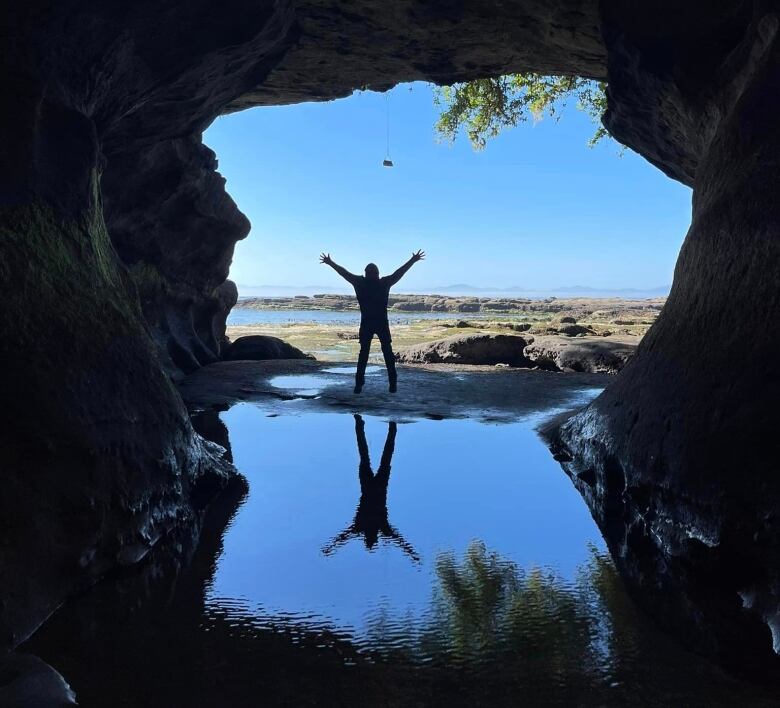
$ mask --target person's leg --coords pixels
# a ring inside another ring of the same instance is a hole
[[[389,328],[380,334],[380,341],[383,355],[387,371],[390,392],[396,392],[397,388],[397,376],[395,360],[395,356],[393,351]]]
[[[359,338],[360,344],[360,349],[357,366],[354,393],[360,393],[365,382],[365,372],[368,360],[373,333],[369,332],[361,331]]]

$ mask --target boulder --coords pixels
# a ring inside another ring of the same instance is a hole
[[[590,328],[576,324],[562,324],[562,326],[558,327],[558,334],[570,337],[581,336],[596,333]],[[565,318],[569,320],[574,318]]]
[[[514,335],[494,334],[476,334],[472,335],[457,335],[438,341],[406,348],[397,353],[396,358],[403,363],[446,363],[480,365],[506,364],[517,367],[529,366],[529,361],[524,354],[524,348],[534,340]]]
[[[509,329],[518,332],[523,332],[527,331],[531,329],[531,323],[509,323],[498,323],[498,328]]]
[[[276,337],[260,335],[252,335],[239,338],[229,346],[223,355],[223,360],[255,360],[278,359],[314,359],[311,355],[306,354],[297,348]]]
[[[546,369],[568,372],[617,373],[635,353],[640,337],[611,337],[607,340],[602,337],[584,337],[573,340],[567,337],[553,336],[539,336],[525,348],[524,353],[527,359],[535,366]]]

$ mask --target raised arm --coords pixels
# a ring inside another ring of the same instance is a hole
[[[360,276],[353,274],[332,260],[329,254],[321,253],[319,262],[330,266],[346,280],[354,285],[358,280]]]
[[[409,260],[394,272],[385,278],[391,286],[397,283],[415,263],[425,258],[425,252],[419,249],[417,252],[413,253]]]

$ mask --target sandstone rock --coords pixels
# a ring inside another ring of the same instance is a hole
[[[476,334],[472,335],[456,335],[439,341],[407,348],[399,351],[396,356],[399,361],[405,363],[450,363],[480,365],[506,364],[517,367],[527,366],[529,362],[523,351],[531,339],[512,335],[490,334]]]
[[[575,340],[566,337],[554,336],[539,336],[525,348],[524,353],[532,364],[544,369],[557,370],[567,372],[617,373],[636,352],[637,338],[624,338],[610,337],[609,341],[602,338],[579,338]]]
[[[306,354],[297,348],[275,337],[260,335],[251,335],[238,338],[227,349],[223,355],[223,360],[229,361],[244,360],[289,359],[314,359],[311,355]]]

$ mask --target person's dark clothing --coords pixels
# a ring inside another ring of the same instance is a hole
[[[356,385],[363,386],[365,379],[365,372],[370,351],[370,344],[375,334],[380,342],[389,380],[393,384],[397,379],[397,375],[387,312],[390,288],[400,280],[401,275],[393,274],[377,279],[370,279],[363,276],[353,276],[349,280],[354,287],[361,313],[361,320],[359,334],[360,350],[356,375]]]

